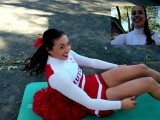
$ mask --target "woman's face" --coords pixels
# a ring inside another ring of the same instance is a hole
[[[48,51],[51,56],[58,59],[63,60],[67,60],[68,59],[68,55],[71,49],[71,46],[67,36],[66,35],[62,35],[61,37],[54,41],[54,45],[52,49],[53,50],[50,50]]]
[[[139,6],[135,6],[132,10],[132,15],[131,16],[132,22],[135,28],[143,28],[144,26],[145,20],[146,18],[145,13],[143,7]]]

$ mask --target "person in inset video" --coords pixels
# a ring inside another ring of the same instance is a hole
[[[113,40],[111,41],[111,45],[160,45],[160,41],[159,37],[155,32],[151,32],[151,30],[149,28],[147,17],[147,15],[145,7],[141,6],[134,6],[132,9],[131,15],[132,23],[132,28],[133,30],[125,34],[122,34],[118,36]]]

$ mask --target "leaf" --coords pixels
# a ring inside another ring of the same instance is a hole
[[[15,60],[13,63],[16,64],[25,62],[22,60]]]
[[[8,65],[7,70],[13,69],[17,69],[19,67],[15,66],[9,66]]]
[[[1,66],[3,67],[0,67],[0,71],[5,68],[5,66]]]

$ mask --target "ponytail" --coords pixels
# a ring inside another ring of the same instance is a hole
[[[151,38],[152,35],[149,28],[148,22],[147,18],[145,21],[144,28],[144,33],[146,36],[146,44],[149,45],[155,45],[155,41]]]
[[[32,75],[39,76],[37,75],[42,74],[45,68],[46,63],[48,58],[48,53],[44,45],[43,45],[39,47],[37,51],[33,54],[33,56],[26,59],[25,62],[26,63],[27,63],[24,68],[25,71],[30,71],[31,76]],[[30,61],[29,62],[29,63],[26,62]]]

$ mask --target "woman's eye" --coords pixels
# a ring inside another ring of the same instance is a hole
[[[143,15],[143,12],[141,11],[137,12],[140,14],[138,15]]]
[[[70,46],[70,43],[66,44],[69,46]]]
[[[61,46],[60,49],[64,49],[64,46]]]
[[[133,13],[132,11],[132,15],[136,15],[136,14],[135,10]]]

